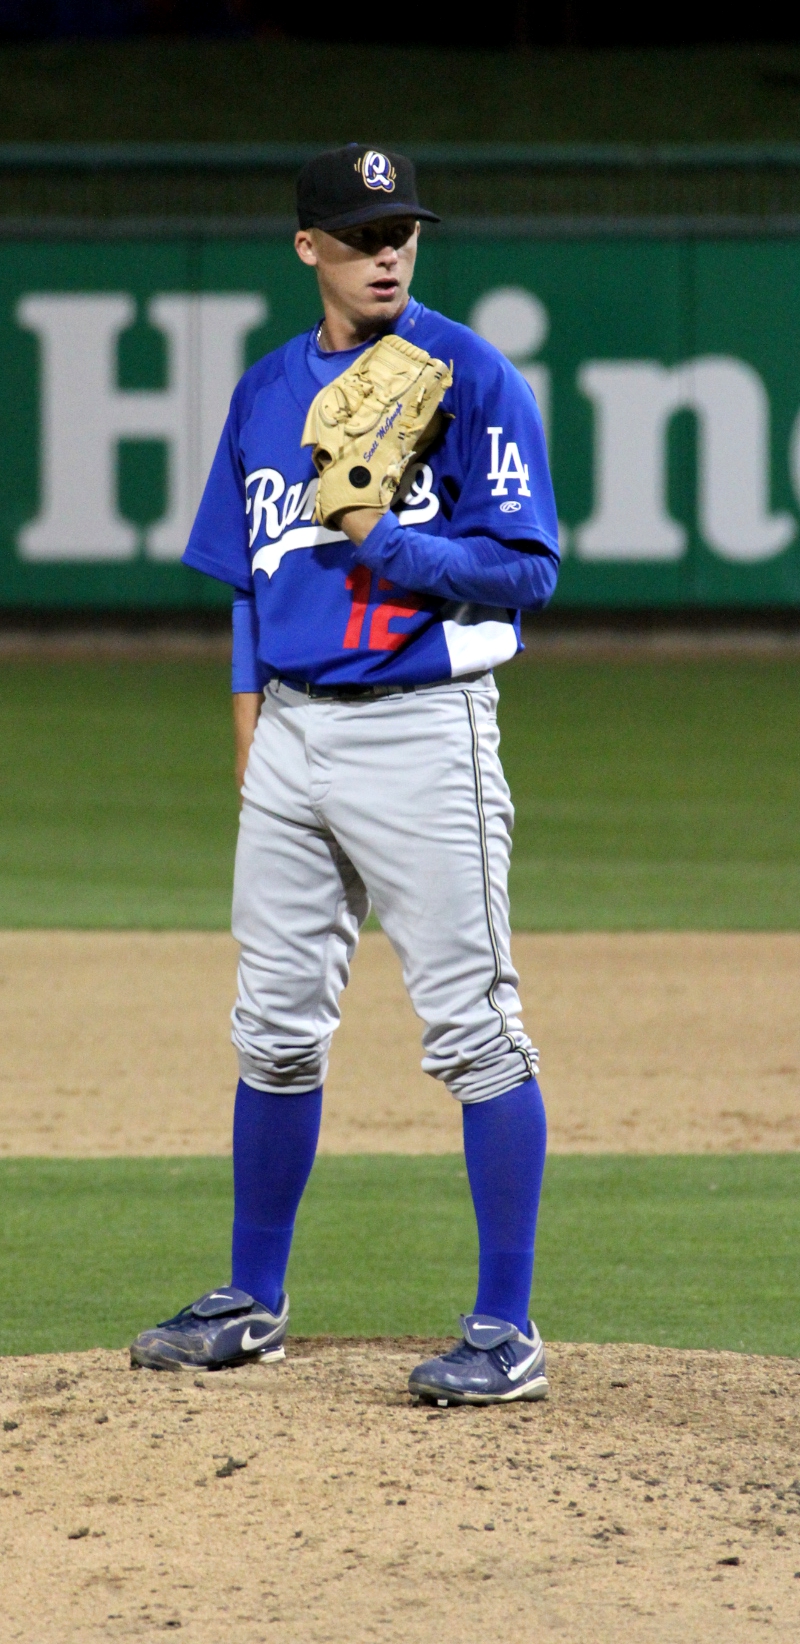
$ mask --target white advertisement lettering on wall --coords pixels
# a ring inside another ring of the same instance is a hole
[[[637,268],[637,247],[611,247],[619,278],[610,278],[603,245],[527,246],[516,240],[505,257],[497,244],[477,259],[453,243],[422,261],[419,296],[469,324],[515,363],[537,397],[547,436],[559,505],[564,570],[560,597],[579,603],[794,603],[800,600],[800,359],[790,389],[785,366],[773,382],[772,361],[782,361],[781,316],[770,299],[769,278],[761,277],[761,360],[752,356],[754,290],[719,284],[708,315],[687,315],[672,245],[648,268]],[[192,603],[197,582],[178,565],[236,382],[248,363],[315,319],[316,295],[295,271],[269,245],[248,248],[248,272],[262,277],[225,289],[144,289],[140,266],[129,289],[15,282],[12,247],[4,247],[6,303],[0,342],[9,359],[0,434],[8,486],[0,540],[0,604]],[[519,451],[491,426],[488,477],[509,511],[527,483]],[[135,448],[148,448],[149,461],[125,488],[124,465]],[[437,498],[420,493],[414,508],[437,508]],[[78,261],[91,273],[91,247],[82,245]],[[38,247],[38,272],[47,271],[47,247]],[[771,248],[800,263],[794,245]],[[117,568],[117,581],[102,580],[103,568]]]

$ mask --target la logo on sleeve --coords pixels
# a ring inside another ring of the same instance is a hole
[[[522,462],[517,443],[512,441],[504,442],[503,456],[500,460],[500,446],[503,434],[503,427],[488,427],[487,431],[491,444],[490,468],[486,476],[488,480],[497,482],[490,494],[494,497],[508,497],[508,483],[517,484],[518,496],[530,497],[531,493],[528,485],[529,467]]]

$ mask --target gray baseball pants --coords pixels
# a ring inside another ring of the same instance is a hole
[[[507,882],[514,812],[498,755],[497,693],[490,673],[473,682],[456,681],[368,700],[313,699],[275,680],[267,687],[246,772],[234,880],[232,929],[241,949],[232,1036],[245,1082],[274,1093],[302,1093],[321,1085],[358,934],[371,904],[399,957],[412,1005],[424,1024],[422,1066],[463,1102],[481,1101],[512,1090],[537,1072],[537,1055],[521,1026],[517,975],[511,963]],[[364,1022],[364,1043],[380,1079],[381,1023]]]

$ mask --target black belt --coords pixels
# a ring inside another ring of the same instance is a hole
[[[316,685],[303,681],[296,681],[283,676],[275,676],[275,683],[283,685],[312,699],[330,699],[342,701],[374,700],[392,695],[405,694],[437,685],[456,683],[451,680],[425,682],[418,685],[411,684],[361,685],[356,684],[334,685]],[[480,670],[461,677],[457,683],[473,682],[485,676],[487,670]]]

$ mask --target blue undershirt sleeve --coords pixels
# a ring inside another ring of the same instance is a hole
[[[461,537],[434,536],[413,528],[400,525],[391,511],[381,517],[358,550],[359,562],[386,576],[395,586],[443,598],[510,609],[535,610],[545,607],[554,591],[558,572],[558,556],[549,545],[504,542],[484,534]]]
[[[269,677],[269,671],[257,656],[258,630],[255,597],[247,595],[237,595],[232,602],[232,625],[233,633],[232,656],[232,693],[262,692]]]

